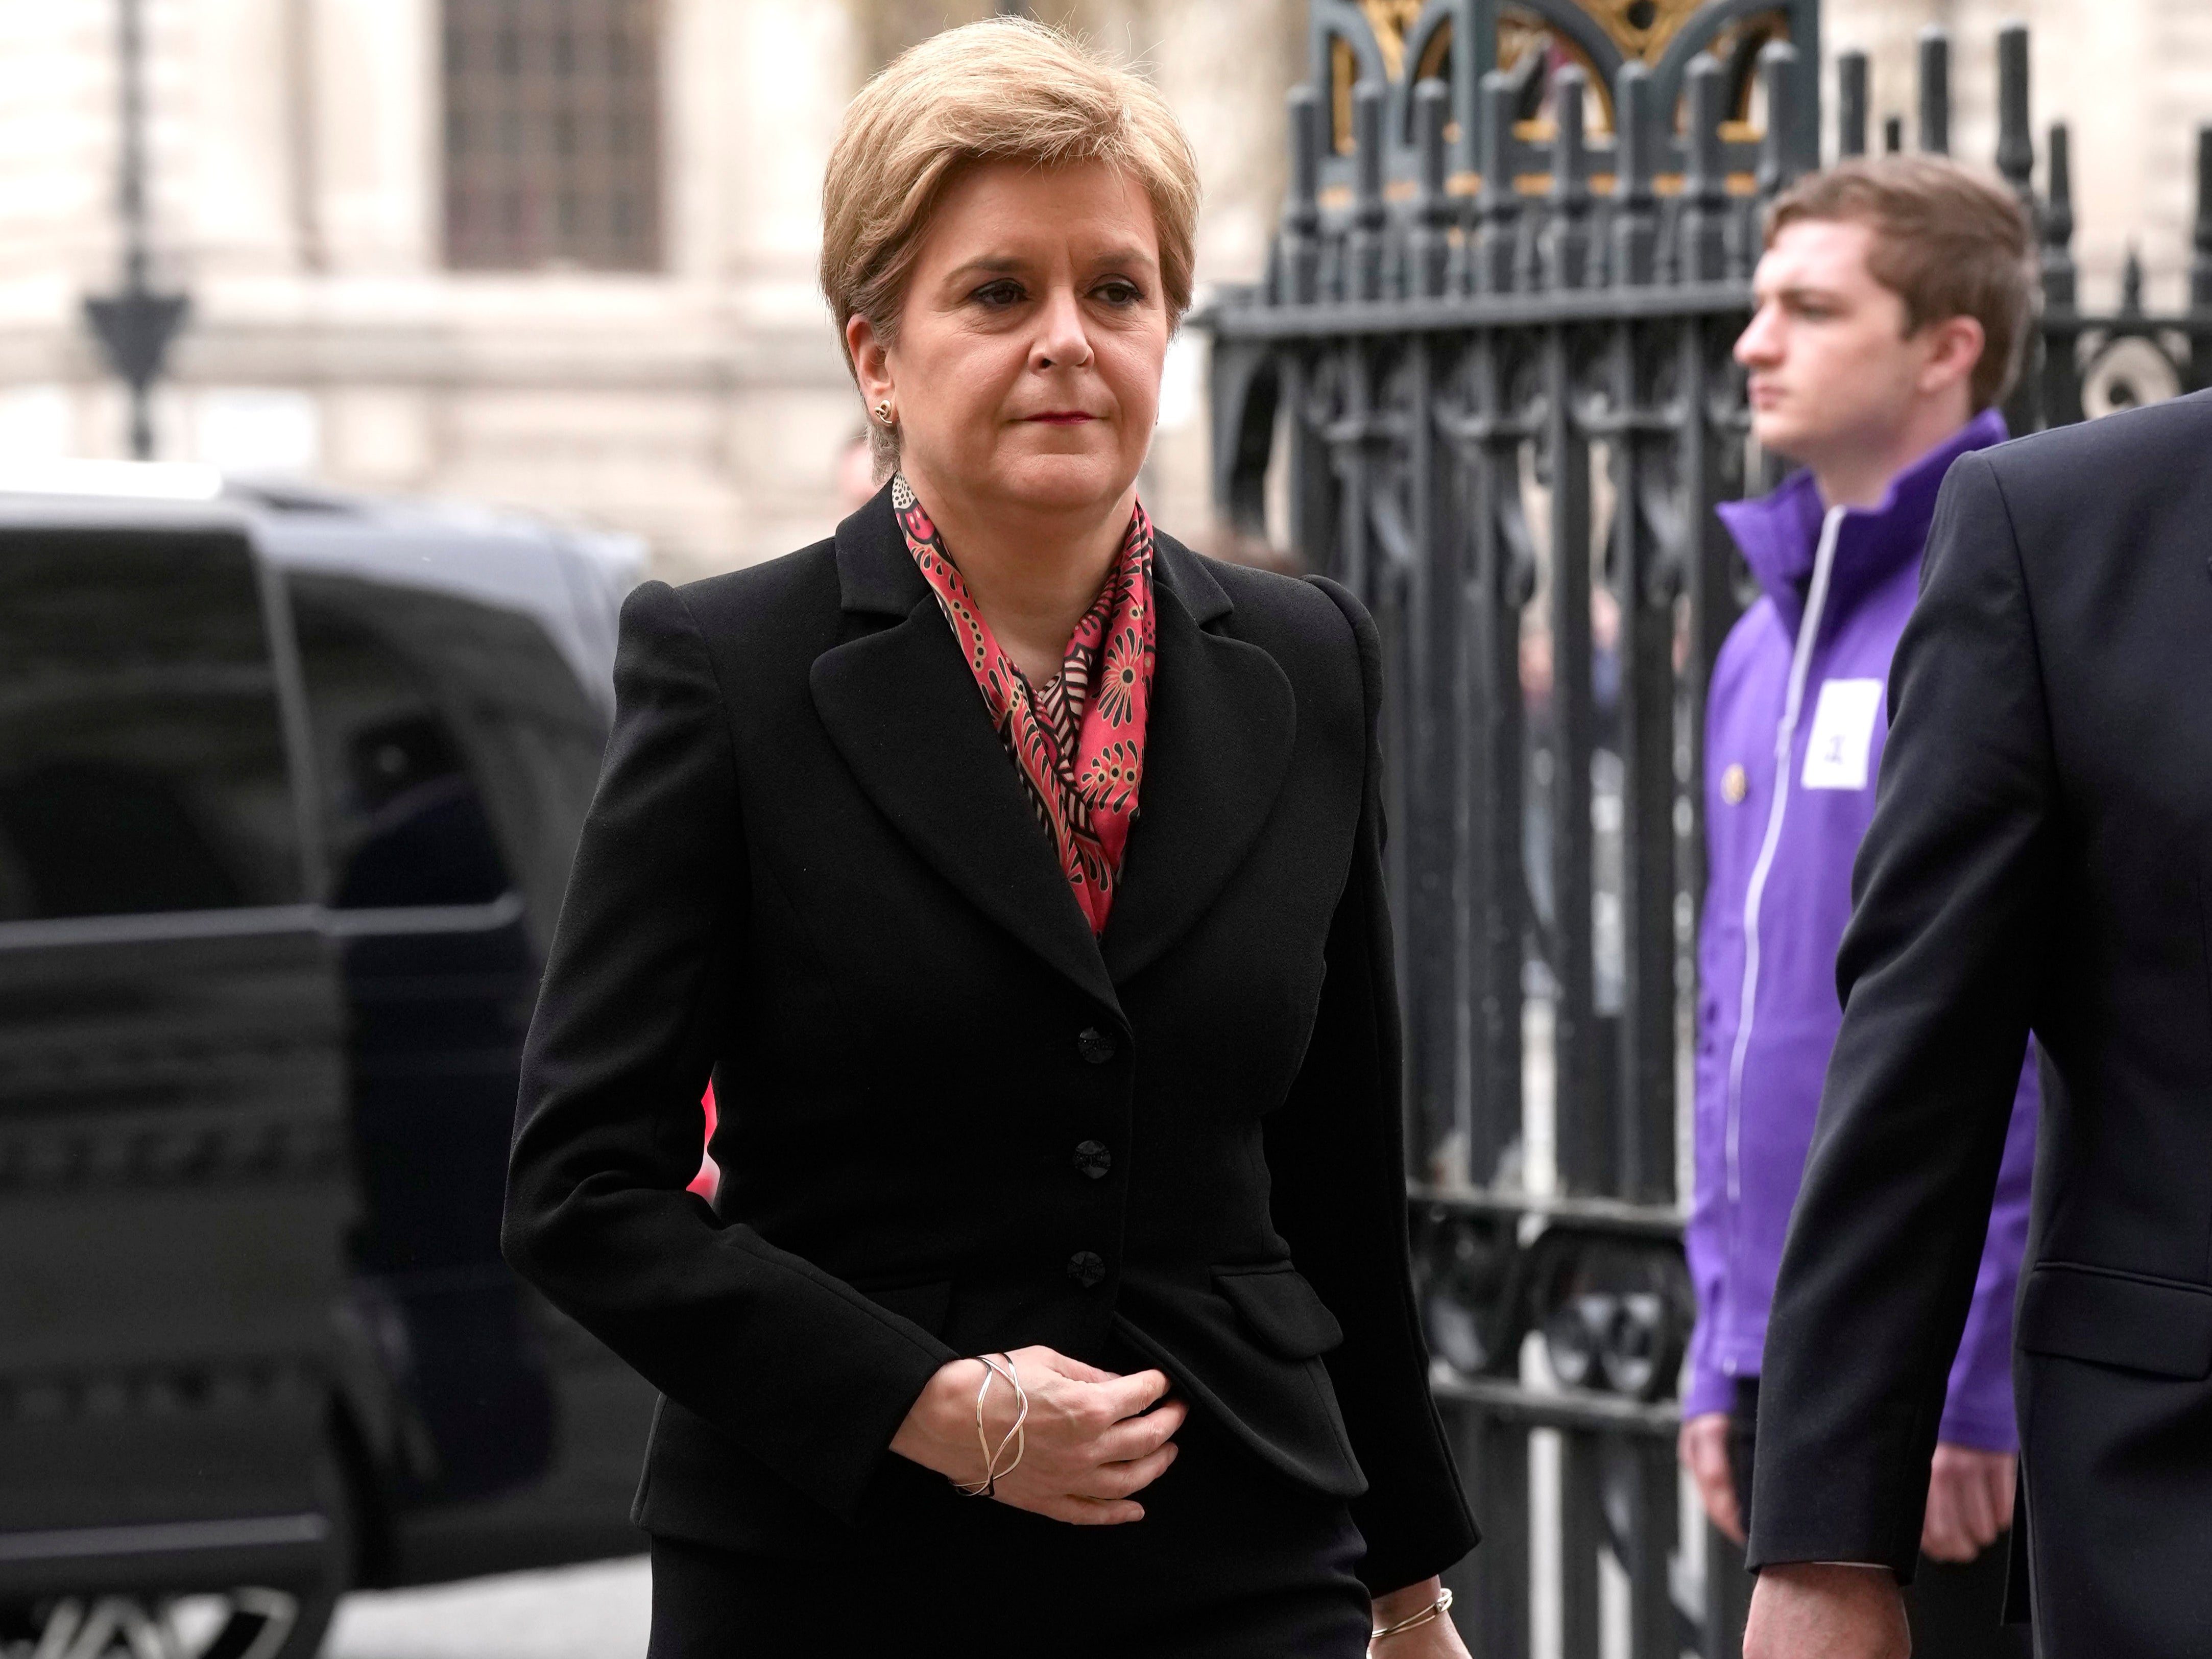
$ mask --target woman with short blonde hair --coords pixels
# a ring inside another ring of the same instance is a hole
[[[881,338],[895,334],[899,307],[934,200],[951,173],[978,161],[999,160],[1043,169],[1103,163],[1139,185],[1150,204],[1158,235],[1162,286],[1170,322],[1179,322],[1191,304],[1200,184],[1194,156],[1172,112],[1150,82],[1108,65],[1042,25],[1009,20],[942,33],[911,51],[870,82],[849,108],[824,173],[820,281],[842,337],[852,317],[864,316]],[[888,466],[897,456],[896,426],[877,426],[878,460]]]
[[[1061,1656],[1437,1659],[1462,1655],[1437,1575],[1474,1541],[1433,1406],[1407,1263],[1395,993],[1380,858],[1374,625],[1342,589],[1212,563],[1155,530],[1136,496],[1169,340],[1189,301],[1198,182],[1188,145],[1156,90],[1042,26],[1003,19],[943,33],[896,61],[854,100],[825,180],[823,279],[889,483],[828,540],[769,564],[676,589],[648,582],[624,606],[615,730],[532,1024],[510,1180],[509,1260],[663,1390],[636,1513],[653,1540],[653,1657],[948,1651],[970,1642]],[[710,1073],[722,1182],[711,1205],[689,1193]]]

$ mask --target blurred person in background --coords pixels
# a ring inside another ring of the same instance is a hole
[[[1762,447],[1803,466],[1772,495],[1719,509],[1763,592],[1727,639],[1710,684],[1706,757],[1709,882],[1701,933],[1693,1207],[1686,1242],[1698,1303],[1680,1452],[1714,1524],[1739,1545],[1745,1541],[1760,1417],[1759,1368],[1778,1267],[1840,1019],[1834,962],[1850,910],[1852,864],[1874,811],[1891,657],[1914,604],[1937,490],[1954,460],[2006,438],[1997,405],[2014,381],[2032,314],[2029,227],[2008,194],[1959,166],[1929,157],[1891,156],[1850,162],[1800,182],[1775,202],[1754,285],[1757,309],[1735,353],[1747,370],[1753,432]],[[2027,1652],[2024,1633],[2001,1622],[2018,1442],[2010,1388],[2012,1306],[2027,1224],[2038,1090],[2032,1064],[2019,1068],[2008,1135],[1966,1329],[1951,1366],[1921,1531],[1912,1621],[1921,1650],[1953,1659]]]
[[[868,504],[884,482],[878,475],[874,447],[869,430],[864,427],[854,429],[840,449],[836,469],[836,493],[842,513],[848,514]]]
[[[525,1062],[504,1242],[516,1267],[664,1390],[636,1514],[653,1540],[653,1659],[977,1650],[1241,1659],[1462,1659],[1438,1575],[1475,1541],[1433,1402],[1407,1260],[1395,999],[1380,854],[1377,633],[1341,588],[1207,562],[1153,528],[1135,496],[1171,332],[1188,304],[1198,181],[1186,140],[1156,91],[1038,24],[1007,18],[945,33],[894,62],[849,107],[825,178],[822,275],[890,482],[825,543],[681,590],[648,582],[624,606],[615,731],[551,954]],[[717,1082],[716,1197],[694,1195],[699,1099]]]

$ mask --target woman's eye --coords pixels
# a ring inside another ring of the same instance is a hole
[[[1127,282],[1116,280],[1103,283],[1093,290],[1095,295],[1111,306],[1123,307],[1136,304],[1142,297],[1140,290]]]
[[[976,291],[971,297],[988,308],[1002,308],[1018,302],[1024,296],[1020,285],[1010,279],[1003,279],[986,284]]]

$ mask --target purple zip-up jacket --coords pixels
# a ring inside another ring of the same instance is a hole
[[[1730,1408],[1735,1379],[1758,1375],[1777,1272],[1841,1016],[1833,964],[1850,910],[1850,867],[1871,817],[1887,720],[1886,687],[1894,647],[1917,598],[1923,551],[1942,477],[1957,456],[2004,440],[2002,417],[1990,410],[1896,477],[1880,507],[1825,514],[1811,475],[1799,472],[1770,496],[1719,508],[1765,593],[1734,627],[1716,664],[1708,699],[1705,793],[1710,878],[1699,944],[1700,988],[1695,1105],[1695,1192],[1686,1243],[1699,1306],[1683,1405],[1686,1416]],[[1940,1439],[1996,1452],[2017,1449],[2010,1372],[2013,1300],[2026,1238],[2038,1095],[2032,1052],[2024,1066],[1972,1305],[1951,1374]],[[1787,769],[1777,767],[1784,729],[1790,728]]]

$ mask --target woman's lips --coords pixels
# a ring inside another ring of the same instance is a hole
[[[1027,422],[1063,425],[1072,425],[1088,422],[1097,417],[1086,412],[1077,410],[1056,410],[1036,414],[1024,418]]]

